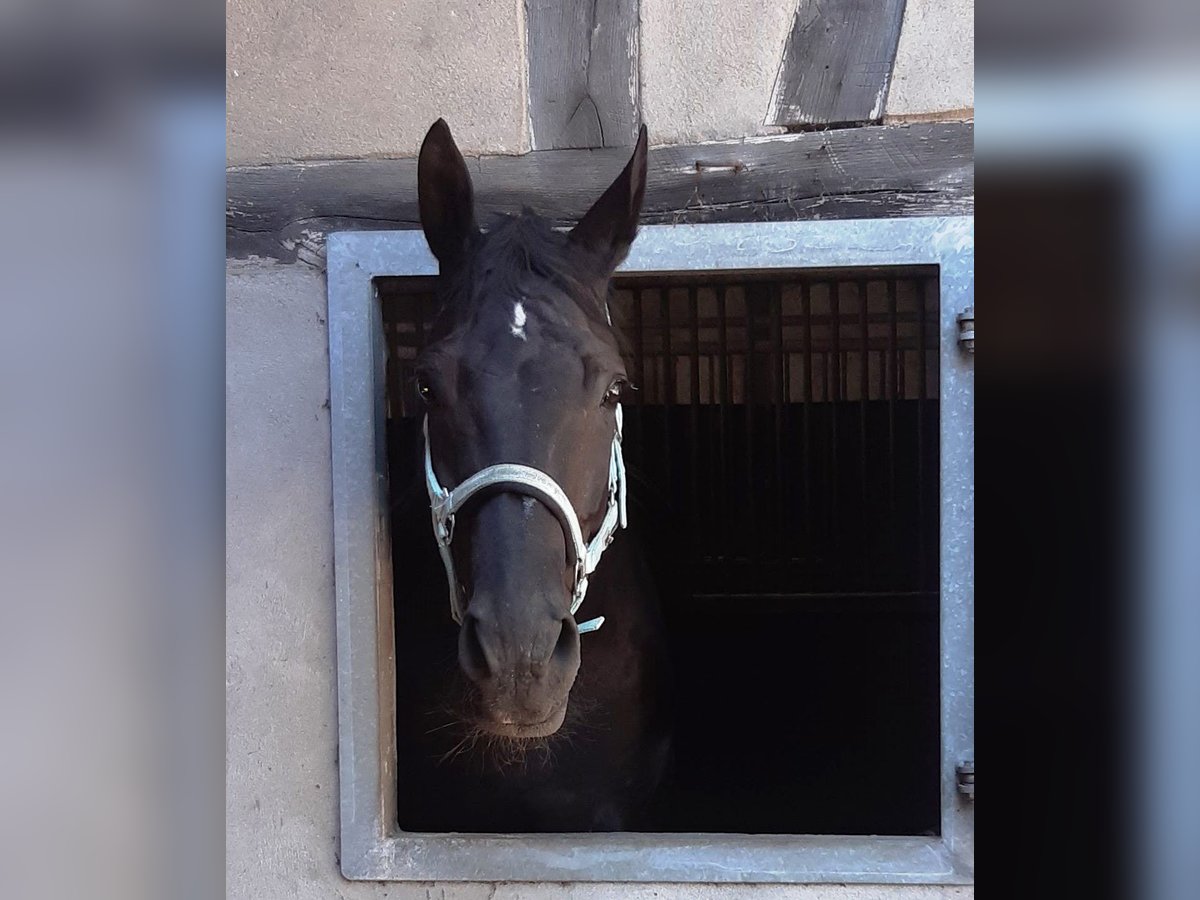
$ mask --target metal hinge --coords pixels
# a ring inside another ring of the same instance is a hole
[[[959,326],[959,341],[966,351],[973,354],[974,350],[974,307],[966,307],[957,317],[957,321]]]
[[[974,798],[974,765],[973,760],[962,763],[956,767],[957,781],[957,790],[972,802]]]

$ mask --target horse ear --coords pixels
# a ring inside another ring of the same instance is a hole
[[[474,213],[472,183],[464,160],[444,119],[439,118],[429,130],[422,144],[418,160],[418,198],[421,223],[429,247],[444,268],[459,260],[477,229]]]
[[[571,242],[601,259],[609,274],[625,259],[636,234],[645,191],[647,163],[647,128],[642,124],[632,156],[623,171],[585,215],[570,233]]]

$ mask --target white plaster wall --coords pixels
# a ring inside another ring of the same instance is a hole
[[[227,275],[226,542],[227,890],[232,898],[328,898],[336,879],[334,823],[337,806],[334,622],[331,505],[327,359],[323,278],[309,266],[229,261]]]
[[[764,125],[781,56],[794,16],[795,0],[641,0],[641,67],[643,120],[648,123],[653,144],[687,143],[781,132],[785,129]]]
[[[884,111],[888,117],[925,118],[941,117],[939,113],[967,113],[974,110],[974,0],[907,0],[892,80]]]
[[[441,0],[437,2],[396,2],[392,0],[229,0],[227,11],[227,145],[230,164],[246,164],[297,159],[415,155],[427,128],[440,116],[446,118],[465,153],[523,153],[529,145],[526,106],[523,0]]]
[[[751,895],[758,900],[957,900],[973,897],[973,889],[911,886],[576,885],[443,885],[346,882],[337,866],[338,816],[335,636],[325,283],[323,275],[310,265],[231,260],[227,264],[227,793],[227,892],[235,900],[397,898],[401,900],[546,900],[563,897],[584,900],[720,900]]]

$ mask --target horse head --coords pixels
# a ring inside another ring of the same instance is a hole
[[[470,174],[445,122],[439,119],[425,137],[418,164],[420,218],[426,239],[439,264],[439,304],[429,341],[417,364],[418,390],[427,407],[425,424],[427,477],[435,531],[449,578],[452,614],[459,621],[458,664],[473,690],[463,715],[482,730],[511,738],[546,737],[561,728],[580,662],[580,633],[599,626],[600,619],[579,623],[574,616],[585,597],[587,579],[624,514],[623,465],[620,454],[620,401],[629,383],[607,307],[610,280],[636,235],[646,180],[647,137],[644,126],[627,166],[573,229],[562,233],[531,211],[499,218],[484,231],[477,225]]]

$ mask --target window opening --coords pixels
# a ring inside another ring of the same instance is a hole
[[[939,459],[938,274],[934,266],[798,272],[617,275],[610,306],[636,393],[625,409],[625,453],[630,479],[630,509],[661,585],[678,686],[675,757],[656,812],[656,831],[796,834],[937,835],[940,810],[938,514]],[[420,615],[446,616],[444,602],[416,608],[404,598],[416,583],[446,589],[429,534],[428,505],[419,465],[421,406],[413,389],[412,365],[423,346],[433,311],[433,278],[376,278],[387,348],[386,407],[397,640],[397,699],[402,761],[406,682],[425,663],[405,653],[404,627]],[[401,773],[397,810],[404,831],[428,831],[438,816],[407,791]]]

